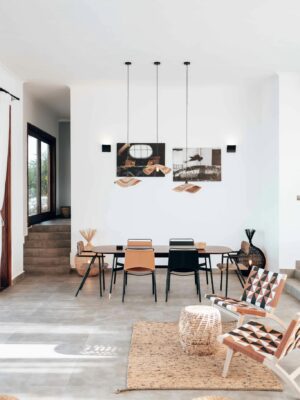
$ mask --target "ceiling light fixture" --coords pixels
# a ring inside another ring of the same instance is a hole
[[[188,86],[189,82],[188,77],[189,70],[188,70],[190,63],[189,61],[185,61],[184,64],[186,67],[186,142],[185,155],[186,161],[185,172],[185,183],[177,186],[176,187],[172,189],[177,192],[183,192],[194,193],[198,192],[201,188],[200,186],[190,183],[188,183],[187,174],[188,166],[188,159],[187,155],[188,147],[188,105],[189,105],[188,101],[189,97]]]
[[[158,161],[159,157],[159,99],[158,78],[158,70],[160,64],[162,64],[158,61],[156,61],[152,64],[154,64],[156,68],[156,158]],[[168,167],[164,165],[158,163],[154,163],[156,164],[149,165],[143,169],[143,171],[146,175],[150,175],[154,172],[157,173],[161,172],[165,175],[171,172],[171,168]]]
[[[129,111],[130,95],[129,86],[130,82],[129,69],[132,63],[128,61],[125,63],[127,70],[127,138],[126,142],[119,151],[119,154],[125,151],[126,149],[128,152],[127,158],[129,156],[129,152],[128,148],[130,147],[129,136]],[[113,182],[121,187],[127,187],[134,186],[141,182],[142,181],[132,176],[129,176],[129,172],[127,167],[127,177],[123,177]]]

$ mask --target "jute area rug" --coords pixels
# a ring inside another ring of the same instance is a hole
[[[226,390],[282,391],[282,386],[273,373],[260,364],[240,354],[236,354],[232,360],[227,378],[222,378],[221,374],[225,358],[226,348],[220,344],[217,351],[214,355],[204,356],[194,356],[186,355],[182,350],[178,337],[178,323],[137,322],[133,328],[132,338],[128,363],[127,390],[149,390],[156,389],[164,390],[187,389]],[[229,331],[235,327],[235,323],[223,323],[223,332]]]

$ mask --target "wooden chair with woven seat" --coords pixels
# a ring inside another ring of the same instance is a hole
[[[221,273],[220,285],[220,289],[222,292],[223,278],[223,272],[226,271],[226,293],[227,295],[228,279],[228,271],[235,271],[236,274],[243,288],[245,281],[241,271],[247,271],[249,268],[249,266],[243,264],[240,260],[241,256],[248,255],[250,250],[250,244],[245,241],[241,241],[241,249],[238,251],[234,251],[227,254],[229,255],[222,255],[222,259],[221,263],[218,263],[217,266]]]
[[[265,270],[257,267],[252,267],[252,268],[245,285],[244,290],[240,299],[227,298],[213,294],[207,294],[204,296],[211,301],[213,306],[219,307],[220,310],[228,313],[238,319],[238,325],[242,324],[246,316],[261,318],[269,318],[274,320],[284,327],[285,327],[284,322],[277,317],[274,313],[281,296],[287,277],[287,275]]]
[[[152,293],[155,297],[155,302],[157,302],[156,278],[155,273],[155,262],[154,249],[150,247],[140,247],[128,247],[125,251],[124,273],[123,278],[123,287],[122,302],[124,302],[127,280],[129,275],[141,276],[150,275],[152,276]]]
[[[297,313],[295,317],[290,323],[288,327],[284,332],[280,332],[259,322],[254,321],[250,321],[226,334],[219,336],[218,340],[228,347],[222,376],[223,375],[224,379],[227,375],[231,360],[234,353],[241,353],[258,362],[261,363],[270,369],[287,384],[291,386],[299,399],[300,395],[300,389],[295,380],[300,374],[300,366],[290,374],[278,363],[294,349],[300,349],[300,313]]]

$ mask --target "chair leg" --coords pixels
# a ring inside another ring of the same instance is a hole
[[[210,254],[208,258],[209,264],[210,275],[211,279],[212,291],[213,295],[215,293],[214,288],[213,274],[212,269],[211,261]]]
[[[300,398],[300,388],[295,381],[293,377],[293,374],[288,374],[277,362],[276,364],[269,360],[265,359],[264,365],[268,367],[280,378],[288,385],[294,390],[294,392],[297,396],[297,398]]]
[[[155,271],[153,272],[152,273],[153,286],[155,298],[155,302],[157,302],[157,295],[156,282],[156,278]]]
[[[152,275],[152,293],[154,296],[155,289],[154,285],[155,285],[154,281],[155,279],[153,271],[151,275]]]
[[[205,258],[205,266],[206,280],[206,284],[208,285],[209,284],[208,275],[208,271],[207,258]]]
[[[194,271],[195,282],[196,290],[197,295],[199,292],[199,288],[197,278],[197,273],[198,272]]]
[[[168,269],[166,277],[166,285],[165,298],[165,302],[169,301],[168,300],[168,297],[169,287],[170,273]]]
[[[102,264],[100,258],[98,259],[99,265],[99,283],[100,297],[102,297]]]
[[[124,302],[125,293],[126,281],[126,277],[127,273],[124,269],[123,278],[123,289],[122,298],[122,302]]]
[[[196,272],[197,282],[198,292],[199,298],[199,302],[201,302],[201,291],[200,284],[199,271]]]
[[[238,322],[237,323],[237,327],[241,326],[243,324],[245,317],[244,315],[239,315]]]
[[[227,377],[228,372],[231,360],[234,353],[232,349],[228,348],[227,351],[226,357],[222,374],[222,377],[225,378]]]
[[[220,291],[222,291],[223,281],[223,272],[221,269],[220,283]]]

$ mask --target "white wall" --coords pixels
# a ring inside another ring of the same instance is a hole
[[[300,195],[300,160],[299,156],[300,152],[300,76],[295,74],[285,74],[279,74],[279,146],[280,150],[279,155],[279,222],[280,232],[279,237],[280,259],[280,265],[287,268],[294,268],[297,260],[300,260],[300,202],[296,200],[297,195]]]
[[[24,121],[23,127],[24,131],[24,137],[27,138],[27,123],[30,123],[56,138],[56,180],[57,178],[56,187],[56,204],[57,212],[59,212],[59,187],[58,183],[59,171],[59,142],[58,140],[59,136],[58,121],[57,115],[50,109],[38,100],[33,97],[26,87],[26,82],[24,85],[24,111],[23,109],[24,117],[23,119]],[[25,151],[24,176],[25,185],[24,208],[25,220],[24,222],[27,226],[27,167],[26,163],[27,157],[27,140],[25,140],[24,151]]]
[[[117,83],[75,86],[71,88],[71,151],[72,247],[75,251],[76,241],[80,239],[79,229],[91,227],[97,229],[96,243],[124,243],[128,237],[151,237],[155,243],[166,244],[170,237],[192,237],[198,241],[205,241],[209,244],[227,245],[235,249],[239,247],[241,240],[245,238],[244,228],[257,228],[257,234],[253,241],[266,251],[271,269],[278,270],[277,242],[272,240],[278,233],[276,206],[276,183],[277,161],[276,144],[266,145],[270,140],[278,140],[278,133],[271,117],[277,111],[273,96],[276,89],[276,81],[243,84],[196,86],[191,85],[190,96],[190,146],[222,147],[222,182],[203,182],[201,191],[197,194],[176,193],[171,189],[177,184],[172,181],[172,175],[162,178],[144,178],[141,184],[124,190],[113,183],[116,178],[116,143],[126,141],[126,100],[125,83]],[[162,86],[160,93],[160,140],[166,143],[166,164],[172,166],[172,148],[185,145],[185,88],[183,83],[171,86]],[[130,142],[155,141],[155,90],[152,83],[140,82],[132,87],[131,129]],[[112,153],[101,153],[100,143],[112,143]],[[237,144],[237,154],[227,154],[225,148],[226,144]]]
[[[14,101],[12,104],[12,144],[11,148],[12,154],[12,278],[16,277],[23,272],[23,253],[24,227],[22,221],[24,220],[23,209],[20,205],[24,196],[23,185],[23,134],[22,117],[23,111],[22,106],[23,98],[22,81],[0,64],[0,86],[21,98],[21,101]],[[1,155],[1,148],[0,150],[0,157]]]

